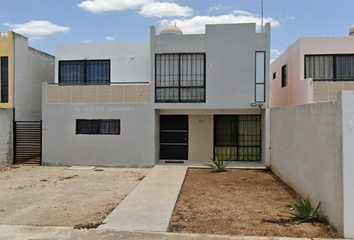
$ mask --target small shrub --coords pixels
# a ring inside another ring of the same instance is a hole
[[[230,160],[229,159],[225,160],[220,160],[217,158],[210,158],[213,163],[214,164],[205,164],[205,166],[207,166],[211,168],[210,171],[213,172],[222,172],[226,171],[226,168],[230,162]]]
[[[290,202],[286,203],[296,212],[286,212],[289,214],[293,216],[298,220],[302,222],[319,221],[320,219],[319,211],[321,206],[323,202],[321,201],[320,201],[314,211],[313,208],[312,210],[310,197],[308,196],[304,199],[303,199],[299,196],[297,196],[297,202]]]

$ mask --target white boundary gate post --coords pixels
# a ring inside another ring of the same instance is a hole
[[[354,91],[343,91],[338,94],[338,99],[341,103],[342,117],[342,154],[343,184],[343,230],[345,238],[354,238],[354,149],[353,145],[354,141]]]

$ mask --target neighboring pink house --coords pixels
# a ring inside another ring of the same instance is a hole
[[[333,101],[337,100],[337,92],[343,90],[354,90],[354,25],[350,30],[350,36],[346,37],[322,37],[300,38],[271,64],[271,94],[270,101],[271,107],[278,107],[290,105],[298,105],[316,102]]]

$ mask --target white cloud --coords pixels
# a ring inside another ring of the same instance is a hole
[[[81,2],[78,6],[79,7],[88,12],[95,13],[95,14],[110,11],[123,11],[129,9],[136,9],[151,2],[151,0],[86,0]]]
[[[281,16],[280,21],[283,22],[292,20],[296,20],[296,17],[289,15],[285,15],[287,16]]]
[[[84,43],[91,43],[93,41],[89,40],[84,40]]]
[[[234,15],[238,15],[251,16],[255,16],[255,15],[249,12],[240,10],[234,10],[233,13]]]
[[[177,19],[169,20],[165,19],[158,22],[161,28],[168,26],[174,25],[176,23],[178,27],[182,29],[183,33],[189,34],[194,33],[205,33],[205,24],[212,24],[235,23],[245,23],[256,22],[257,27],[260,27],[261,23],[261,18],[254,14],[243,11],[237,10],[232,13],[224,15],[212,16],[196,16],[192,18],[186,19]],[[270,22],[272,25],[272,27],[280,27],[280,22],[272,18],[264,18],[264,22]]]
[[[281,55],[282,53],[282,52],[276,49],[271,49],[271,53],[273,56],[277,56],[276,57]]]
[[[158,18],[167,17],[179,16],[182,17],[188,17],[193,15],[194,11],[193,9],[187,6],[181,6],[177,4],[168,2],[152,2],[142,7],[142,9],[138,12],[145,17],[160,17]]]
[[[209,7],[208,11],[218,11],[221,7],[223,5],[220,4],[212,7]]]
[[[212,7],[209,7],[208,12],[215,11],[225,10],[231,8],[228,6],[224,6],[221,4],[217,5],[216,5]]]
[[[276,49],[271,49],[271,53],[272,59],[271,58],[270,63],[273,63],[283,52],[280,51]]]
[[[115,39],[116,38],[111,36],[107,36],[105,37],[106,41],[114,41]]]
[[[20,24],[18,24],[4,23],[5,26],[10,27],[13,31],[18,33],[21,34],[27,35],[32,39],[42,39],[44,35],[45,36],[54,34],[60,32],[66,33],[66,32],[70,31],[70,27],[66,27],[57,25],[49,21],[39,21],[33,20],[26,23]]]

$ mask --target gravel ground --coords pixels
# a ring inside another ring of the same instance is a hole
[[[73,227],[79,224],[87,224],[101,222],[134,188],[145,176],[151,170],[147,168],[98,168],[91,170],[70,170],[65,167],[20,166],[6,171],[0,172],[0,224],[15,225],[50,226],[62,226]]]
[[[207,234],[223,234],[228,235],[251,236],[287,237],[296,238],[336,238],[340,237],[335,230],[325,222],[303,223],[296,221],[286,212],[292,210],[287,206],[286,202],[295,201],[296,193],[276,176],[270,172],[251,170],[231,170],[221,173],[211,173],[204,169],[189,169],[183,185],[168,229],[172,232]]]

